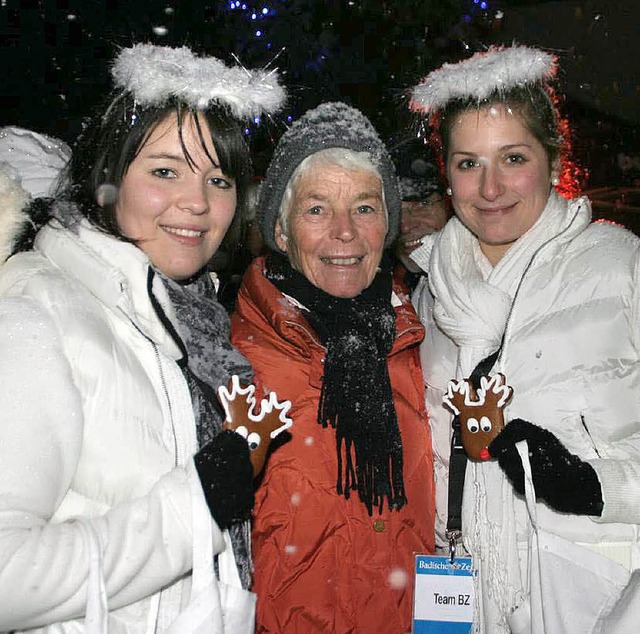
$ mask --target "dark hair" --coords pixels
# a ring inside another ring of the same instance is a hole
[[[247,189],[252,177],[250,154],[238,121],[222,106],[214,105],[202,110],[195,109],[176,99],[170,100],[161,106],[141,107],[135,102],[131,94],[119,92],[110,98],[106,109],[90,120],[73,147],[73,153],[56,196],[74,202],[83,216],[97,228],[120,239],[130,241],[119,229],[115,215],[116,193],[129,167],[157,126],[172,114],[176,115],[180,140],[187,162],[193,167],[193,161],[183,142],[183,125],[185,118],[192,117],[205,153],[214,162],[207,149],[203,132],[202,120],[206,121],[222,172],[235,180],[238,200],[235,216],[223,242],[232,243],[237,238],[246,202]],[[114,195],[108,196],[98,205],[97,194],[106,186],[113,186]]]
[[[446,163],[452,125],[456,116],[461,112],[486,108],[492,105],[501,104],[506,106],[520,116],[523,123],[528,130],[541,144],[545,150],[549,160],[549,167],[560,157],[564,139],[560,131],[559,118],[556,107],[547,91],[540,84],[533,84],[522,86],[517,86],[506,91],[502,90],[496,90],[487,98],[479,102],[474,98],[452,100],[442,110],[439,116],[439,123],[438,128],[443,159]]]

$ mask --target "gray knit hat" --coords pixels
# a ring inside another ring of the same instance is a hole
[[[388,230],[384,246],[390,246],[397,236],[400,216],[401,202],[395,169],[387,149],[369,120],[358,110],[341,102],[323,103],[308,111],[283,134],[276,148],[261,188],[257,214],[264,242],[273,250],[279,251],[275,239],[275,227],[285,189],[294,171],[305,158],[322,150],[333,148],[344,148],[359,152],[367,152],[371,160],[380,172],[388,214]]]

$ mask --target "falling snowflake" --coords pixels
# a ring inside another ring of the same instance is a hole
[[[408,577],[407,573],[404,569],[400,568],[395,568],[390,571],[388,579],[388,584],[391,588],[399,590],[406,588],[408,581]]]

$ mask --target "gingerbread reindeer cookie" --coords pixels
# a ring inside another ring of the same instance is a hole
[[[460,381],[453,380],[449,382],[448,389],[443,401],[455,415],[460,417],[460,428],[463,447],[469,458],[475,460],[487,460],[491,457],[487,448],[490,443],[504,427],[504,418],[503,409],[512,397],[513,389],[505,384],[505,376],[499,373],[492,376],[483,376],[480,380],[480,386],[476,393],[468,378]]]
[[[257,402],[255,395],[255,385],[242,385],[238,376],[233,374],[227,386],[219,386],[218,391],[218,398],[224,409],[226,416],[223,429],[231,430],[243,436],[247,441],[250,451],[250,457],[253,467],[254,476],[258,475],[263,467],[271,440],[275,439],[279,434],[292,426],[293,422],[288,413],[291,407],[291,402],[287,400],[279,403],[276,392],[271,392],[266,399],[261,400],[259,414],[256,410]]]

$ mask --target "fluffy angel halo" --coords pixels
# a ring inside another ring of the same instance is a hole
[[[476,98],[479,102],[488,97],[495,91],[505,91],[518,85],[523,85],[551,79],[556,73],[556,59],[554,55],[535,48],[514,45],[510,47],[490,47],[486,52],[478,53],[467,59],[456,63],[447,63],[427,75],[411,92],[409,105],[412,110],[430,114],[440,109],[453,99]]]
[[[111,69],[116,86],[130,92],[141,106],[159,105],[172,97],[180,98],[193,108],[204,108],[213,103],[227,106],[235,117],[243,119],[276,112],[283,104],[286,98],[285,89],[280,85],[276,70],[249,70],[241,66],[229,67],[215,57],[198,57],[187,47],[175,48],[142,43],[122,50],[116,58]]]

